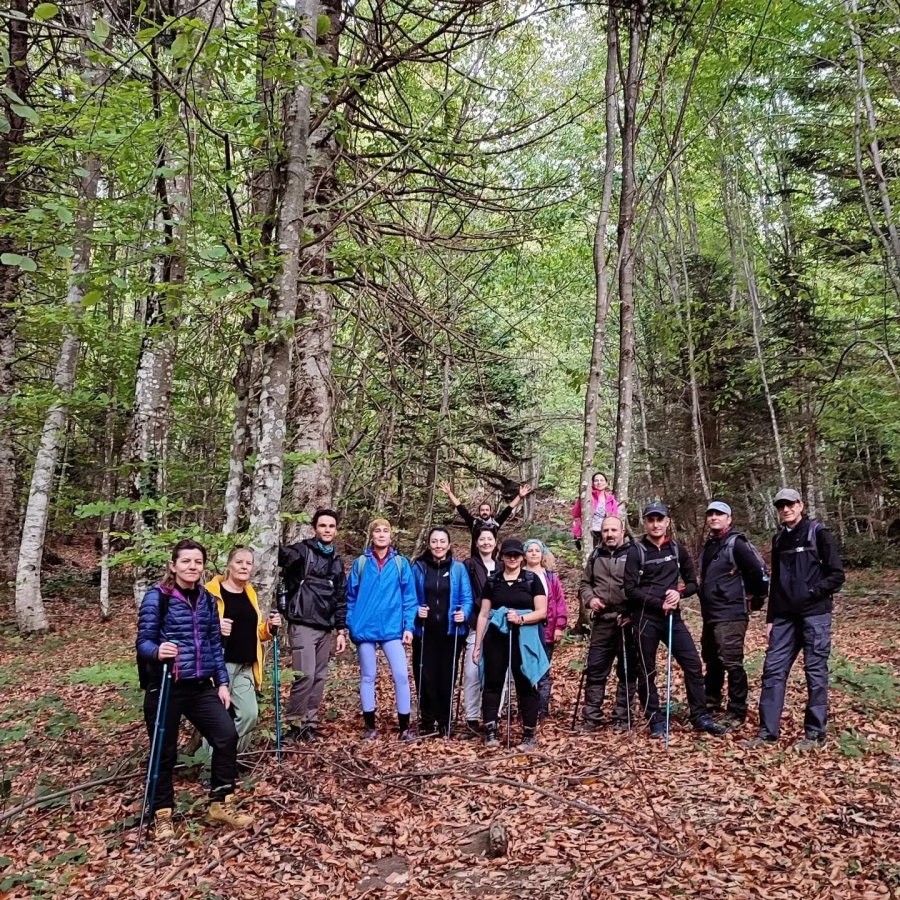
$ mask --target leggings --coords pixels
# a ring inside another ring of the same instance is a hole
[[[376,708],[376,647],[380,646],[391,668],[395,689],[397,712],[402,715],[410,713],[411,701],[406,652],[400,638],[387,641],[362,642],[357,645],[361,674],[360,691],[363,712],[373,712]]]

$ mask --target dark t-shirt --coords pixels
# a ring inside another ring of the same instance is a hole
[[[539,596],[546,596],[546,591],[540,579],[530,572],[520,571],[519,575],[515,581],[509,582],[504,578],[504,572],[501,566],[493,576],[487,579],[483,593],[483,598],[488,600],[492,608],[504,607],[516,610],[535,610],[534,597]]]
[[[233,620],[231,635],[225,640],[224,656],[226,662],[247,665],[253,664],[257,660],[258,616],[245,590],[235,594],[222,586],[220,588],[224,604],[224,617]]]

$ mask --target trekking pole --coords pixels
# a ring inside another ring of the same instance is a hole
[[[673,616],[671,612],[669,613],[668,630],[667,668],[666,703],[665,734],[665,747],[668,748],[670,735],[671,697],[672,663]]]
[[[420,650],[419,673],[417,688],[417,728],[419,732],[419,736],[423,737],[421,730],[422,698],[422,687],[424,660],[424,645],[425,629],[423,623],[422,630],[422,634],[420,640]]]
[[[622,625],[622,639],[623,667],[625,679],[626,709],[627,730],[631,732],[631,701],[630,686],[628,668],[628,651],[626,635],[626,625]]]
[[[572,719],[571,730],[575,730],[577,722],[578,709],[585,686],[589,658],[590,646],[590,637],[587,642],[588,644],[581,672]]]
[[[447,733],[447,741],[451,739],[453,719],[453,710],[454,696],[456,688],[457,666],[458,638],[458,627],[454,621],[454,634],[451,681],[451,689],[449,701],[449,715]],[[457,607],[454,613],[462,607]]]
[[[278,635],[278,626],[269,626],[273,636],[273,681],[276,737],[276,760],[280,765],[282,758],[281,740],[282,742],[281,727],[280,665],[280,651]],[[276,604],[280,615],[284,616],[287,605],[287,594],[286,587],[282,581],[277,596]]]
[[[511,746],[512,696],[511,692],[512,670],[512,628],[508,625],[508,658],[507,681],[507,731],[506,735],[507,751]]]
[[[171,681],[170,663],[166,662],[162,666],[162,677],[160,685],[157,709],[152,738],[143,798],[136,852],[141,852],[143,848],[144,827],[148,806],[152,806],[155,796],[158,779],[163,740],[165,733],[165,722],[167,714],[169,689]]]

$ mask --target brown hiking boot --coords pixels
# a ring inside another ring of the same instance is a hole
[[[154,817],[153,834],[153,839],[159,842],[173,840],[175,835],[172,818],[173,813],[172,809],[165,808],[156,810]]]
[[[221,801],[214,801],[210,803],[209,811],[207,817],[207,822],[214,824],[226,824],[235,828],[247,828],[254,822],[252,817],[237,810],[233,802],[233,795],[229,794]]]

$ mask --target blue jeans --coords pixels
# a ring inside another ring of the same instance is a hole
[[[780,732],[780,722],[784,704],[787,678],[797,657],[802,649],[808,693],[804,722],[805,735],[810,740],[823,740],[826,733],[829,671],[828,666],[832,636],[832,615],[827,613],[808,617],[777,618],[773,621],[764,665],[759,710],[761,736],[778,739]]]

